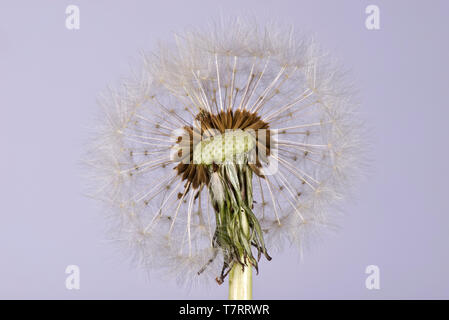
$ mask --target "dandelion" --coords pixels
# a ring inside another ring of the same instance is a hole
[[[100,186],[95,195],[110,204],[116,239],[126,244],[128,250],[143,268],[159,270],[182,283],[213,277],[220,285],[229,276],[229,297],[235,299],[251,299],[252,270],[258,272],[261,259],[271,260],[270,252],[285,242],[297,243],[301,251],[308,244],[309,238],[319,234],[330,224],[334,205],[338,204],[349,189],[358,172],[361,142],[357,109],[342,73],[335,66],[335,62],[322,52],[313,41],[275,24],[264,27],[237,19],[212,26],[205,31],[191,30],[176,36],[174,44],[162,45],[157,52],[143,55],[142,66],[116,90],[110,90],[101,99],[102,110],[101,127],[89,160]]]

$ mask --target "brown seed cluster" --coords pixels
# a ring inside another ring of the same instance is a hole
[[[193,163],[193,158],[194,142],[200,142],[202,137],[208,136],[210,137],[216,134],[224,134],[226,130],[253,130],[256,134],[256,150],[257,158],[254,164],[248,164],[254,173],[262,177],[260,170],[262,166],[262,162],[266,162],[267,158],[270,153],[270,132],[268,123],[264,122],[256,113],[252,113],[246,110],[224,111],[217,114],[213,114],[204,110],[197,114],[195,118],[199,126],[184,126],[184,133],[177,138],[178,149],[177,154],[180,163],[174,168],[181,177],[184,180],[195,189],[208,184],[210,177],[210,169],[208,165]],[[259,134],[259,130],[262,130],[263,134]]]

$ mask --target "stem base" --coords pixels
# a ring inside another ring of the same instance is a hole
[[[232,267],[229,276],[229,300],[252,300],[252,266],[243,266],[237,263]]]

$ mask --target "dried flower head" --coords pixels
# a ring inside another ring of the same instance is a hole
[[[287,241],[303,246],[309,234],[318,232],[327,225],[332,212],[331,207],[346,194],[359,166],[360,136],[356,108],[342,74],[336,68],[334,62],[320,51],[313,41],[298,36],[293,31],[273,24],[263,27],[238,20],[212,26],[206,31],[188,31],[176,37],[175,44],[162,46],[157,52],[144,55],[142,67],[134,77],[124,82],[118,90],[111,90],[102,98],[103,116],[101,129],[90,160],[101,186],[96,194],[116,209],[114,216],[116,238],[125,242],[145,268],[163,267],[175,272],[178,281],[192,280],[210,275],[221,283],[234,265],[257,267],[262,256],[270,260],[269,251]]]

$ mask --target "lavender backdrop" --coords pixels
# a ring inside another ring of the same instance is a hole
[[[361,187],[359,200],[346,207],[347,214],[341,232],[306,256],[301,264],[291,252],[275,255],[272,262],[263,261],[260,275],[255,278],[254,298],[295,299],[320,298],[449,298],[449,256],[448,145],[449,23],[447,17],[449,1],[304,1],[270,0],[184,1],[80,1],[21,1],[5,0],[0,3],[0,169],[0,298],[57,298],[61,299],[100,298],[176,298],[227,298],[227,286],[186,290],[153,277],[149,281],[144,273],[131,267],[104,239],[104,221],[94,202],[81,195],[82,186],[81,171],[78,162],[92,121],[96,94],[129,72],[129,64],[138,54],[138,49],[153,49],[159,39],[168,39],[172,32],[193,25],[200,25],[215,16],[249,14],[263,21],[270,18],[293,23],[296,27],[315,33],[319,41],[351,69],[360,89],[363,109],[373,132],[371,176]],[[381,17],[381,30],[371,32],[365,28],[365,7],[370,4],[379,5]],[[65,7],[70,4],[78,5],[81,12],[81,29],[73,32],[65,28]],[[81,267],[81,290],[65,289],[65,269],[70,263]],[[365,289],[365,267],[371,264],[379,265],[381,290]]]

